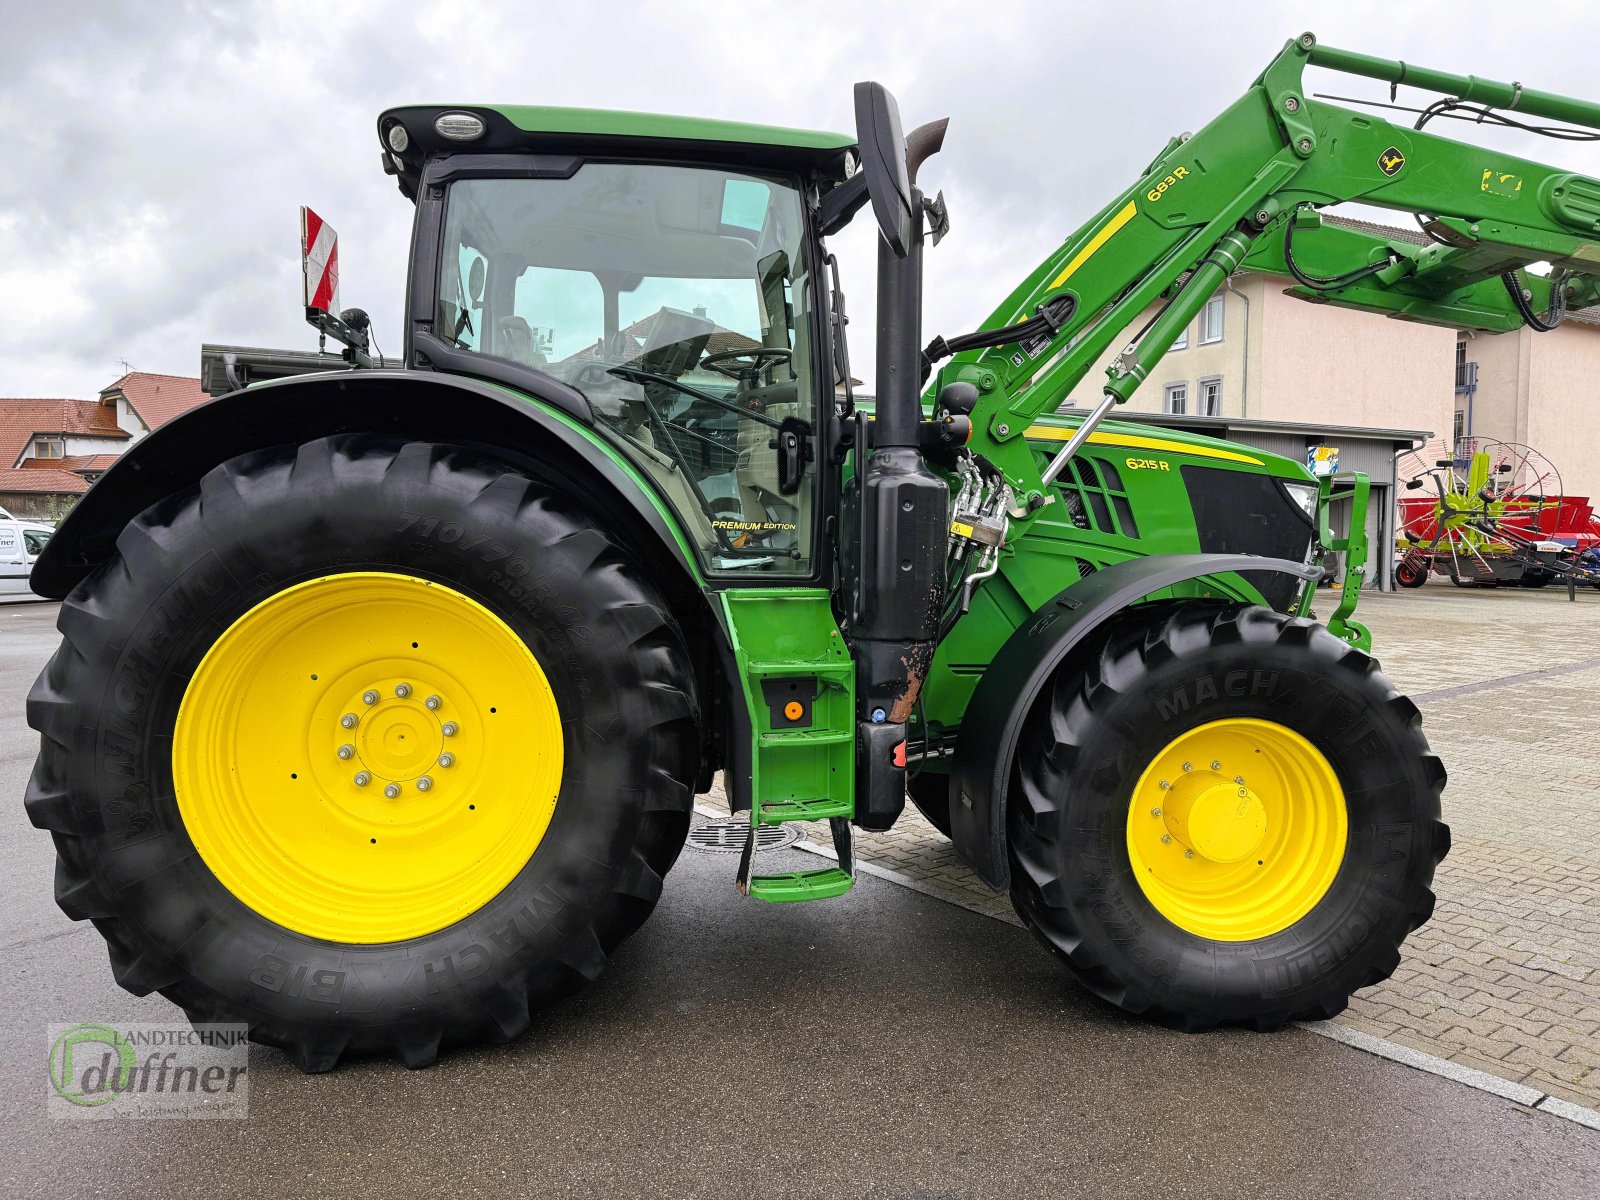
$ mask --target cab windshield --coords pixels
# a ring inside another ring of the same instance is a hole
[[[453,345],[531,366],[582,391],[606,434],[654,480],[713,569],[762,573],[809,574],[813,480],[808,467],[780,480],[779,432],[816,425],[807,318],[809,294],[800,196],[787,181],[709,168],[588,162],[567,179],[467,179],[450,186],[434,331]]]

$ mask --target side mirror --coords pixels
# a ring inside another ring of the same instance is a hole
[[[882,236],[894,255],[903,258],[908,254],[912,238],[913,216],[911,189],[906,162],[906,149],[897,105],[892,95],[880,83],[860,82],[854,88],[858,149],[867,189]]]

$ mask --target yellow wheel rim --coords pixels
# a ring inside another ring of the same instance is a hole
[[[1327,892],[1342,864],[1349,832],[1344,792],[1330,763],[1311,742],[1287,727],[1267,720],[1238,718],[1214,721],[1194,728],[1170,742],[1147,767],[1134,788],[1127,822],[1127,843],[1133,870],[1145,895],[1163,916],[1190,934],[1213,940],[1236,942],[1267,937],[1290,927],[1313,909]]]
[[[386,943],[432,933],[480,909],[506,886],[528,861],[549,829],[562,777],[564,750],[559,710],[545,674],[526,644],[487,608],[447,586],[401,574],[354,572],[323,577],[281,591],[237,618],[208,651],[185,691],[173,738],[174,785],[181,817],[203,861],[236,898],[265,918],[307,936],[347,943]]]

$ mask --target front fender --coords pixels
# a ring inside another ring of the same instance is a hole
[[[1107,566],[1061,591],[1009,637],[991,661],[967,705],[957,739],[950,777],[949,809],[952,841],[961,857],[986,884],[1001,892],[1009,888],[1010,876],[1006,844],[1006,794],[1022,726],[1048,679],[1071,653],[1110,618],[1141,598],[1176,584],[1208,576],[1241,571],[1272,571],[1309,581],[1321,578],[1322,568],[1280,559],[1228,554],[1183,554],[1141,557]]]
[[[294,377],[256,385],[207,402],[160,427],[125,452],[65,517],[33,569],[30,584],[38,594],[59,599],[114,553],[117,536],[133,518],[160,499],[196,485],[211,468],[247,452],[351,431],[481,447],[539,468],[545,477],[585,499],[654,534],[640,550],[661,558],[692,587],[704,586],[696,562],[679,528],[626,461],[559,408],[564,395],[544,403],[493,384],[459,376],[407,370],[361,370]]]

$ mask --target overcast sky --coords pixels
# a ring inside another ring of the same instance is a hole
[[[411,208],[379,168],[374,119],[386,106],[415,102],[511,102],[650,110],[849,131],[853,81],[877,78],[897,93],[907,129],[940,115],[952,118],[945,151],[923,171],[924,186],[946,191],[953,232],[929,257],[925,331],[952,334],[970,329],[1060,240],[1132,180],[1172,134],[1199,128],[1248,85],[1288,38],[1309,27],[1326,43],[1600,100],[1594,57],[1600,22],[1593,2],[1495,3],[1093,3],[765,3],[758,0],[673,0],[663,3],[489,3],[109,3],[0,0],[0,396],[92,396],[131,363],[136,369],[196,375],[201,341],[314,349],[299,308],[297,206],[309,203],[340,230],[343,304],[368,308],[383,347],[396,350]],[[853,317],[853,366],[870,381],[873,262],[868,221],[836,239]],[[1527,138],[1510,144],[1530,157],[1600,174],[1595,149]],[[1345,93],[1386,98],[1382,84],[1338,80]]]

